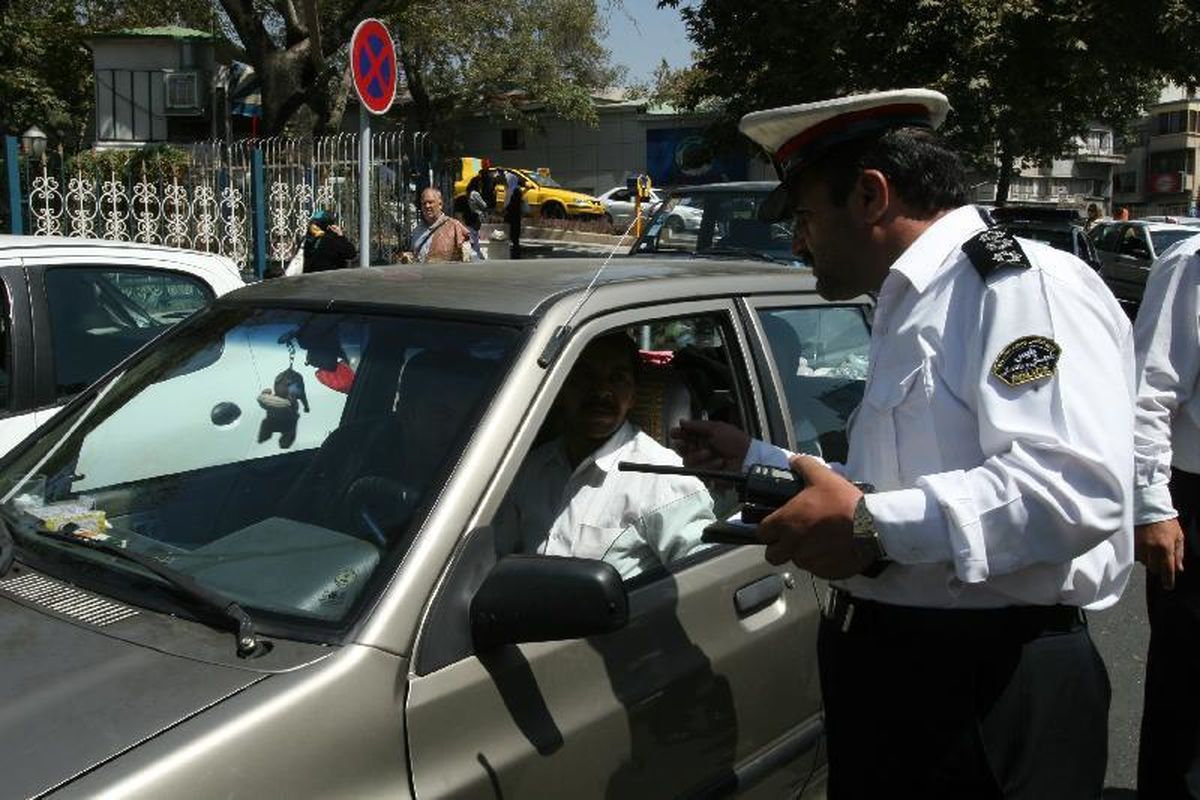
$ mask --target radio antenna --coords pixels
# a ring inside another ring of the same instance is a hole
[[[611,259],[621,249],[624,242],[639,218],[635,215],[617,242],[612,248],[592,277],[579,299],[568,315],[567,319],[557,328],[538,359],[538,365],[543,368],[547,367],[556,359],[564,344],[570,331],[572,322],[582,307],[595,291],[598,280]]]

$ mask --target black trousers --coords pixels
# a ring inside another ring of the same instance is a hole
[[[1170,485],[1171,496],[1185,534],[1184,573],[1177,574],[1175,589],[1166,591],[1155,575],[1146,575],[1147,609],[1151,632],[1145,679],[1144,704],[1138,766],[1138,793],[1145,800],[1164,798],[1200,798],[1200,476],[1173,469]]]
[[[522,223],[522,216],[520,212],[520,205],[518,202],[516,213],[512,213],[506,210],[504,218],[509,227],[510,240],[511,244],[510,249],[510,257],[513,259],[521,259],[521,247],[520,242]]]
[[[1107,719],[1111,691],[1106,670],[1090,638],[1081,611],[1060,606],[1052,609],[1030,607],[977,611],[917,609],[857,602],[848,625],[837,615],[823,619],[819,637],[819,665],[826,717],[829,765],[828,796],[833,800],[852,798],[1028,798],[1032,800],[1098,798],[1103,788],[1107,757]]]

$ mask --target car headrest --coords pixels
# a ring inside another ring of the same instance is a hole
[[[637,378],[637,391],[634,404],[629,413],[629,419],[647,434],[666,447],[671,447],[670,430],[678,425],[679,420],[693,418],[694,405],[690,390],[678,372],[670,366],[641,365]]]
[[[430,413],[443,413],[461,417],[470,411],[482,387],[490,379],[493,363],[458,350],[431,348],[412,356],[404,366],[399,380],[400,411],[402,415],[422,417]]]

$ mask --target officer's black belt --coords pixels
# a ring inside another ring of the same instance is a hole
[[[921,635],[950,637],[977,635],[1026,637],[1053,631],[1069,632],[1086,626],[1084,611],[1076,606],[1060,605],[1047,606],[1036,605],[975,609],[958,609],[930,608],[896,605],[854,597],[842,589],[831,587],[823,610],[823,617],[841,631],[859,634],[892,636]]]

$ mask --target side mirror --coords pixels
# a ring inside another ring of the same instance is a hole
[[[597,560],[535,555],[513,555],[501,559],[491,570],[471,601],[470,612],[472,638],[477,651],[489,650],[505,644],[573,639],[611,632],[621,628],[628,622],[628,603],[625,588],[617,571],[610,564]]]

